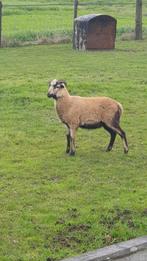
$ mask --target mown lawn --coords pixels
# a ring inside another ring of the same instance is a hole
[[[33,261],[58,260],[111,244],[146,234],[147,222],[147,200],[146,196],[147,186],[147,162],[146,158],[147,152],[147,81],[146,77],[147,67],[147,41],[137,41],[123,42],[117,41],[115,51],[81,52],[73,51],[70,45],[35,46],[22,48],[10,48],[0,49],[0,261]],[[109,153],[104,152],[110,136],[102,129],[93,131],[79,130],[77,134],[77,153],[75,157],[70,157],[65,154],[65,128],[59,121],[54,110],[53,101],[47,98],[47,81],[54,78],[66,79],[71,94],[90,96],[105,95],[115,98],[123,104],[124,110],[121,125],[126,132],[130,149],[128,155],[124,155],[121,138],[117,137],[113,151]]]

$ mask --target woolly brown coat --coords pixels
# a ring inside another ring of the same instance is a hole
[[[109,132],[111,137],[110,142],[108,146],[107,151],[111,151],[117,132],[121,136],[124,146],[124,153],[128,152],[128,146],[126,136],[124,131],[120,128],[119,123],[121,114],[123,110],[122,105],[118,102],[108,97],[89,97],[71,96],[68,92],[66,88],[66,83],[63,81],[53,80],[50,84],[48,92],[48,96],[55,98],[55,104],[57,113],[62,122],[66,125],[68,129],[67,140],[67,147],[66,152],[71,155],[75,155],[75,133],[78,128],[84,128],[93,129],[103,127]]]

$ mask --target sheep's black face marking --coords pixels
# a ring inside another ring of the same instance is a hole
[[[61,88],[64,88],[66,86],[66,82],[63,80],[55,80],[57,79],[54,80],[49,82],[49,87],[51,87],[55,89],[59,88],[57,89]]]
[[[66,84],[66,82],[64,81],[58,80],[54,85],[53,83],[53,87],[54,89],[59,88],[64,88]]]

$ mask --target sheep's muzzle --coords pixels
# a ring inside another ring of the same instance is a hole
[[[56,99],[56,95],[55,94],[51,94],[49,93],[47,94],[48,98],[51,98]]]

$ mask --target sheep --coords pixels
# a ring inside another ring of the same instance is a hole
[[[80,128],[90,129],[94,129],[102,127],[110,134],[110,141],[106,150],[107,151],[111,151],[117,134],[119,134],[123,141],[124,153],[128,153],[128,144],[125,132],[121,128],[119,125],[121,114],[122,116],[123,109],[122,105],[118,102],[108,97],[91,97],[71,96],[68,91],[66,82],[63,80],[57,80],[55,79],[49,82],[49,87],[47,97],[55,99],[55,105],[57,113],[61,121],[66,125],[68,130],[67,137],[67,142],[66,153],[72,156],[75,155],[75,134],[77,129]]]

